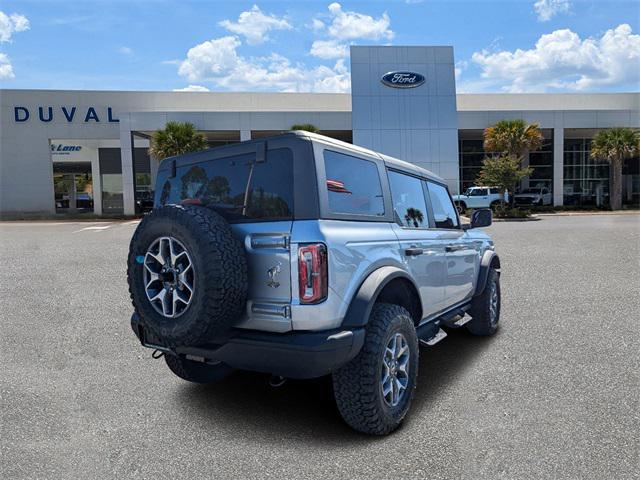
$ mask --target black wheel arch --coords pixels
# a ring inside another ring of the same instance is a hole
[[[488,277],[490,269],[493,269],[499,272],[501,267],[499,255],[492,250],[486,250],[481,259],[476,288],[474,293],[474,297],[481,295],[486,287]]]
[[[364,327],[367,323],[374,305],[378,302],[390,303],[402,306],[408,310],[417,325],[422,318],[422,306],[418,288],[407,272],[397,267],[391,266],[384,266],[370,273],[362,283],[352,299],[342,323],[342,327],[349,328]]]

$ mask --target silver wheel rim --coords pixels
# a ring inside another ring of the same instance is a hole
[[[408,343],[404,335],[400,333],[396,333],[390,339],[385,349],[384,353],[380,386],[385,403],[389,406],[394,407],[398,405],[402,399],[407,389],[409,380],[409,367],[410,351]]]
[[[153,308],[165,318],[176,318],[184,314],[193,299],[195,284],[194,268],[190,255],[182,243],[172,237],[159,237],[149,247],[144,258],[144,272],[143,279],[147,297]]]
[[[498,315],[498,294],[497,289],[495,283],[491,283],[490,301],[489,305],[490,321],[493,326],[497,323]]]

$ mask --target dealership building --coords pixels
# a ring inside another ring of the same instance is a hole
[[[158,161],[148,155],[149,137],[169,121],[190,122],[205,135],[211,147],[270,136],[290,129],[293,124],[312,123],[324,134],[402,159],[428,169],[444,178],[454,194],[473,185],[484,157],[482,131],[501,119],[520,119],[539,124],[545,139],[542,148],[527,155],[523,162],[534,168],[532,175],[523,182],[523,187],[545,186],[553,192],[554,205],[606,205],[609,197],[609,165],[589,158],[590,141],[599,130],[614,127],[640,128],[640,93],[564,94],[456,94],[453,48],[445,46],[375,47],[351,47],[351,94],[90,91],[0,90],[0,214],[92,212],[99,215],[132,214],[139,212],[151,199]],[[623,167],[623,204],[638,206],[640,195],[639,158],[626,161]]]

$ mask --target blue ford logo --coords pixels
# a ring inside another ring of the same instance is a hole
[[[382,83],[390,87],[397,88],[413,88],[422,85],[425,81],[425,77],[422,75],[414,72],[404,71],[394,71],[384,74],[381,79]]]

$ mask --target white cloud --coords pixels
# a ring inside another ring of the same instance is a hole
[[[543,22],[548,21],[553,17],[561,13],[565,13],[569,11],[571,5],[569,0],[537,0],[534,4],[534,9],[538,17],[538,20]]]
[[[272,30],[289,30],[293,28],[285,18],[280,18],[274,15],[263,13],[256,4],[249,11],[245,11],[240,14],[237,23],[225,19],[218,24],[231,32],[245,37],[248,44],[253,45],[263,43],[269,39],[267,33]]]
[[[321,66],[309,68],[299,63],[294,64],[287,58],[277,54],[272,54],[266,57],[245,57],[236,52],[242,42],[236,37],[228,36],[204,42],[190,49],[179,67],[179,74],[192,82],[208,82],[220,89],[235,91],[339,92],[347,92],[350,87],[350,75],[343,60],[338,60],[333,67]]]
[[[325,59],[345,58],[348,54],[348,45],[341,43],[338,40],[332,39],[330,40],[317,40],[313,42],[310,52],[310,55]]]
[[[325,27],[325,25],[321,20],[317,19],[313,19],[311,24],[311,28],[314,32],[318,32],[324,29]]]
[[[511,92],[546,91],[555,89],[580,91],[610,87],[625,87],[636,89],[640,86],[640,35],[633,34],[630,25],[622,24],[614,29],[607,30],[600,38],[589,38],[581,39],[579,35],[568,29],[557,30],[549,34],[542,35],[536,43],[534,48],[528,50],[502,51],[492,53],[486,50],[474,53],[471,58],[482,70],[481,77],[490,85],[501,86],[502,90]]]
[[[133,49],[130,49],[132,48],[125,46],[123,46],[118,49],[118,52],[124,55],[129,56],[133,55]]]
[[[15,77],[11,63],[9,58],[5,53],[0,53],[0,79],[9,79]]]
[[[469,63],[465,60],[461,60],[457,62],[456,61],[454,70],[455,78],[457,81],[459,79],[463,71],[467,69]]]
[[[326,31],[327,39],[314,41],[310,50],[310,55],[324,59],[342,58],[348,56],[348,46],[346,42],[358,39],[371,40],[391,40],[395,34],[390,28],[390,19],[386,11],[377,20],[371,16],[351,11],[344,11],[339,3],[335,2],[330,4],[328,8],[331,19]],[[312,29],[317,32],[325,30],[326,25],[320,19],[314,19]]]
[[[29,20],[23,15],[15,13],[8,15],[1,11],[0,12],[0,43],[5,43],[10,42],[14,33],[20,32],[30,29]]]
[[[328,28],[328,34],[335,39],[344,40],[364,39],[371,40],[391,40],[394,36],[394,32],[389,28],[390,24],[390,19],[387,13],[383,13],[380,18],[376,19],[371,16],[351,11],[343,11],[340,3],[334,2],[327,7],[332,17],[332,21]]]
[[[207,87],[199,85],[189,85],[186,87],[177,89],[173,89],[173,91],[178,92],[208,92],[210,91]]]
[[[227,36],[206,41],[188,50],[186,59],[181,62],[179,68],[178,72],[181,76],[185,76],[189,81],[196,81],[214,76],[219,76],[233,69],[241,60],[238,56],[236,50],[241,44],[240,40],[234,36]]]

